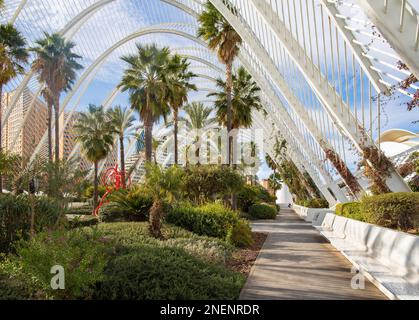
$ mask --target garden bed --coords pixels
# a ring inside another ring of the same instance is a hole
[[[243,265],[253,263],[257,255],[250,257],[241,250],[237,253],[235,248],[221,239],[199,236],[183,229],[165,224],[162,231],[165,240],[155,239],[149,235],[147,223],[102,223],[96,228],[86,228],[67,231],[47,232],[39,234],[33,241],[27,242],[16,253],[0,263],[0,299],[57,299],[140,300],[200,300],[204,299],[231,300],[237,299],[246,280],[243,274],[230,267],[231,259],[241,260]],[[50,286],[50,269],[52,264],[62,265],[65,270],[73,270],[66,274],[66,290],[53,291]]]
[[[264,233],[257,233],[253,232],[252,235],[254,243],[251,247],[237,250],[233,253],[231,258],[228,262],[227,265],[230,269],[234,271],[239,272],[247,277],[250,273],[253,266],[266,240],[268,235]]]

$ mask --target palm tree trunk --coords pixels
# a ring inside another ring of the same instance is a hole
[[[148,119],[147,119],[144,126],[145,132],[145,146],[146,162],[150,163],[152,160],[152,124],[150,120]]]
[[[163,204],[161,200],[155,200],[151,209],[150,208],[149,226],[150,232],[155,238],[160,239],[162,238],[161,228],[163,216]]]
[[[146,105],[148,113],[144,120],[145,141],[145,150],[146,162],[149,163],[152,161],[152,125],[153,127],[152,121],[152,117],[150,107],[150,96],[149,92],[147,92],[146,101]]]
[[[226,66],[226,87],[227,109],[227,120],[228,142],[228,165],[234,169],[236,169],[234,165],[235,161],[233,161],[233,137],[231,136],[232,126],[232,92],[233,84],[232,73],[232,69],[233,61],[229,61]],[[233,193],[231,196],[231,205],[233,210],[237,210],[237,196]]]
[[[227,164],[231,167],[233,163],[232,158],[233,147],[232,142],[232,138],[230,135],[232,128],[232,86],[233,88],[232,79],[232,65],[233,61],[231,61],[226,64],[226,88],[227,110],[227,120],[228,142],[228,160]]]
[[[54,162],[53,161],[52,144],[52,111],[53,107],[52,103],[48,98],[48,117],[47,121],[48,139],[48,158],[50,163]]]
[[[126,184],[125,165],[125,155],[124,142],[124,138],[122,134],[120,137],[120,152],[121,170],[122,186],[124,190],[126,188]]]
[[[2,146],[2,109],[3,91],[3,85],[0,85],[0,151],[1,153],[3,149]],[[1,174],[0,175],[0,194],[4,193],[3,192],[3,178]]]
[[[178,127],[178,109],[176,108],[174,108],[174,148],[175,156],[174,154],[175,160],[175,164],[178,165]]]
[[[60,132],[59,119],[59,98],[55,99],[54,107],[55,119],[55,161],[58,163],[60,159],[60,145],[59,136]]]
[[[99,164],[98,161],[95,161],[94,164],[94,185],[93,202],[93,207],[96,208],[98,204],[98,186],[99,182],[98,177],[98,169]]]

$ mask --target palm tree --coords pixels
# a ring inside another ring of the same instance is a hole
[[[161,166],[148,164],[147,169],[146,183],[145,185],[148,192],[153,198],[153,204],[150,210],[149,225],[150,233],[157,238],[162,238],[161,227],[164,214],[164,201],[171,203],[178,199],[182,196],[183,170],[177,166],[173,166],[165,170]]]
[[[207,128],[208,130],[210,126],[216,123],[216,119],[211,116],[212,112],[212,108],[206,107],[201,103],[194,102],[184,107],[185,116],[180,119],[185,125],[187,132],[194,132],[199,133],[201,130]],[[200,155],[200,148],[196,148],[196,156],[199,161]],[[195,142],[199,141],[200,137],[196,135]]]
[[[169,108],[165,99],[167,92],[167,86],[163,78],[164,67],[167,63],[170,53],[167,47],[160,49],[155,44],[144,46],[137,44],[137,54],[122,57],[122,60],[128,64],[128,68],[124,73],[123,77],[119,86],[123,92],[129,91],[131,105],[139,114],[144,123],[145,137],[145,145],[146,161],[151,163],[152,157],[152,138],[153,126],[162,116],[166,117],[169,112]]]
[[[242,40],[240,36],[222,15],[214,6],[211,2],[207,1],[205,5],[205,9],[199,17],[200,26],[198,30],[198,36],[207,41],[210,49],[217,52],[220,61],[226,65],[226,81],[225,86],[227,109],[227,119],[226,123],[228,132],[232,131],[232,89],[233,85],[232,80],[232,70],[234,61],[238,54]],[[229,137],[228,144],[228,164],[232,165],[232,137]]]
[[[0,152],[2,149],[2,115],[3,87],[19,74],[24,74],[24,69],[23,64],[27,63],[28,57],[27,49],[25,49],[26,41],[19,31],[17,31],[10,23],[5,25],[0,25]],[[0,193],[2,193],[3,187],[3,179],[1,174],[0,176]],[[0,1],[0,9],[4,3]]]
[[[121,106],[117,106],[112,110],[110,111],[110,115],[114,130],[117,135],[118,135],[120,147],[120,165],[122,177],[122,185],[124,189],[126,187],[125,166],[125,152],[124,141],[127,134],[129,130],[134,130],[133,125],[135,118],[133,115],[133,111],[127,108],[122,108]]]
[[[95,209],[98,203],[98,183],[99,185],[98,172],[99,162],[107,157],[108,153],[111,151],[114,141],[114,133],[112,120],[102,106],[89,105],[88,111],[85,113],[81,113],[80,117],[75,126],[75,128],[77,135],[77,140],[81,145],[81,149],[88,160],[94,163],[94,192],[93,199]]]
[[[182,58],[178,54],[171,56],[166,66],[164,73],[164,78],[168,88],[166,98],[173,112],[174,130],[174,151],[175,164],[178,164],[178,126],[179,110],[187,101],[189,91],[196,91],[197,89],[195,85],[190,82],[196,75],[188,70],[190,64],[186,58]]]
[[[244,67],[240,67],[237,72],[238,73],[232,76],[233,82],[232,113],[232,129],[249,128],[253,125],[252,116],[253,110],[262,110],[263,108],[259,94],[261,90]],[[225,125],[227,121],[228,113],[227,94],[224,89],[226,88],[225,83],[222,79],[217,79],[217,87],[221,89],[221,91],[217,93],[212,93],[207,96],[216,98],[215,106],[217,110],[217,116],[220,124]]]
[[[42,95],[47,103],[49,115],[48,120],[48,142],[49,160],[53,162],[52,141],[52,110],[54,107],[55,119],[55,160],[59,162],[59,119],[60,97],[63,92],[68,92],[72,87],[76,78],[76,71],[80,70],[84,67],[77,62],[81,57],[73,52],[75,45],[73,42],[67,41],[58,33],[50,34],[44,32],[44,38],[35,42],[37,46],[31,49],[37,55],[32,65],[33,70],[38,74],[38,81],[45,86],[42,91]]]

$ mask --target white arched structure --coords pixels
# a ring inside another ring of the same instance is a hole
[[[354,170],[349,160],[351,149],[362,155],[365,148],[375,147],[374,139],[381,134],[380,118],[381,110],[380,100],[389,93],[390,87],[410,73],[394,66],[384,59],[403,60],[416,75],[417,54],[419,27],[410,17],[400,22],[400,31],[403,35],[395,47],[392,37],[394,26],[381,26],[386,24],[374,10],[365,6],[375,1],[359,0],[361,7],[353,5],[353,9],[366,8],[364,23],[370,29],[369,17],[376,22],[381,32],[380,39],[387,39],[395,48],[395,52],[390,46],[378,47],[368,37],[372,37],[370,32],[352,24],[358,20],[344,15],[340,3],[323,0],[312,0],[291,2],[276,0],[210,0],[242,37],[243,43],[238,63],[245,66],[262,89],[268,119],[258,119],[259,126],[268,134],[279,133],[286,139],[291,147],[290,155],[300,170],[308,172],[331,204],[333,199],[328,190],[332,190],[338,201],[345,201],[346,197],[337,184],[338,178],[331,162],[327,160],[325,150],[332,150]],[[104,33],[109,32],[110,43],[104,51],[97,51],[85,62],[86,68],[71,91],[64,97],[61,113],[71,105],[75,109],[95,78],[97,72],[109,66],[108,58],[127,43],[144,36],[165,34],[180,37],[193,43],[196,49],[188,58],[210,69],[212,74],[201,73],[200,77],[209,81],[215,80],[215,74],[222,76],[223,68],[216,60],[214,55],[209,59],[205,43],[196,37],[197,17],[202,10],[204,0],[146,0],[140,4],[137,0],[83,0],[72,6],[68,21],[64,22],[59,30],[44,16],[41,27],[60,33],[69,40],[82,39],[87,25],[97,23],[94,28],[102,28]],[[161,21],[135,30],[124,23],[118,32],[105,28],[114,27],[101,24],[97,21],[106,15],[117,14],[117,9],[124,8],[130,4],[150,10],[149,16],[169,17],[169,21]],[[14,95],[10,105],[3,117],[4,125],[25,88],[30,87],[35,96],[29,105],[32,109],[42,87],[35,82],[31,70],[13,85]],[[6,5],[13,4],[16,9],[7,19],[24,28],[26,16],[33,11],[35,0],[6,0]],[[393,169],[386,185],[393,191],[409,191],[407,185]],[[406,88],[395,88],[409,100],[419,88],[413,83]],[[183,15],[159,15],[167,5],[177,8]],[[417,28],[416,38],[410,39],[410,35],[402,30],[408,26]],[[119,91],[115,90],[104,100],[104,105],[110,105]],[[266,142],[272,156],[274,136]],[[92,49],[87,42],[83,42],[83,50],[90,54]],[[46,138],[45,134],[32,159],[40,150]],[[27,33],[40,35],[40,30],[31,29]],[[411,7],[401,7],[410,13],[415,12]],[[47,8],[48,0],[37,0]]]

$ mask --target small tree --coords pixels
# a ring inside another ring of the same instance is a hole
[[[178,199],[182,196],[183,184],[183,170],[177,166],[173,166],[167,169],[165,169],[158,165],[147,164],[146,190],[153,196],[153,204],[150,211],[149,228],[152,235],[157,238],[162,238],[161,228],[164,215],[164,201],[171,203]]]
[[[98,174],[99,162],[105,159],[112,148],[114,141],[114,135],[115,133],[113,129],[112,122],[109,116],[104,110],[103,106],[98,107],[90,104],[88,112],[82,114],[75,127],[77,134],[77,140],[81,145],[82,152],[83,152],[88,160],[94,163],[94,193],[93,197],[94,207],[96,207],[98,203],[98,191],[99,179]]]

